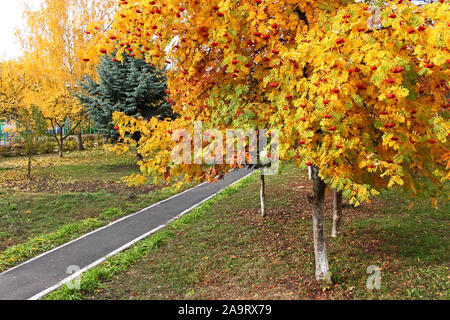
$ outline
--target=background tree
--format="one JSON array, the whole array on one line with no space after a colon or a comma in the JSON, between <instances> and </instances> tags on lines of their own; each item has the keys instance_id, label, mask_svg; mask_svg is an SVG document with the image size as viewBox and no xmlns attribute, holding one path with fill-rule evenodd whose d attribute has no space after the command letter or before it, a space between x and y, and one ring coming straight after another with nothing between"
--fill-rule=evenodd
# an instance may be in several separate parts
<instances>
[{"instance_id":1,"label":"background tree","mask_svg":"<svg viewBox=\"0 0 450 320\"><path fill-rule=\"evenodd\" d=\"M31 179L32 157L38 153L42 140L48 133L48 124L41 110L36 106L32 106L28 108L23 108L18 111L19 115L15 121L16 127L15 131L24 145L24 153L28 160L27 169L27 179Z\"/></svg>"},{"instance_id":2,"label":"background tree","mask_svg":"<svg viewBox=\"0 0 450 320\"><path fill-rule=\"evenodd\" d=\"M146 134L140 148L145 156L141 166L143 173L155 176L155 182L185 174L186 178L211 179L219 173L226 173L234 166L221 164L210 166L172 163L170 148L174 147L170 134L177 128L187 128L195 121L203 121L204 125L221 130L248 127L281 128L279 156L284 160L292 160L302 167L311 166L314 190L310 200L313 216L317 280L329 279L324 228L324 194L326 185L341 192L356 205L377 195L384 189L400 186L413 196L424 192L419 178L426 177L436 186L428 195L436 205L438 195L445 199L449 162L448 138L450 127L447 98L450 57L448 50L450 42L448 18L449 4L443 1L427 4L420 8L408 1L382 1L377 9L357 1L305 1L287 0L274 2L269 0L211 1L206 4L195 0L188 1L162 0L151 2L123 1L110 34L117 40L112 45L119 50L117 58L128 55L144 56L153 63L172 64L168 84L175 111L182 116L173 122L132 119L123 114L114 116L122 133L132 131L152 132L151 136ZM367 25L378 11L380 21ZM109 50L108 43L99 43L103 50Z\"/></svg>"},{"instance_id":3,"label":"background tree","mask_svg":"<svg viewBox=\"0 0 450 320\"><path fill-rule=\"evenodd\" d=\"M166 85L167 80L164 71L156 69L155 67L141 59L133 58L128 56L123 58L123 63L105 54L97 68L97 82L91 76L86 76L80 84L82 91L76 95L79 101L85 108L88 112L98 132L117 141L118 135L113 123L112 114L117 111L122 112L128 116L139 117L146 119L153 117L168 118L173 116L171 105L167 102ZM138 141L140 136L136 133L135 137Z\"/></svg>"},{"instance_id":4,"label":"background tree","mask_svg":"<svg viewBox=\"0 0 450 320\"><path fill-rule=\"evenodd\" d=\"M67 131L53 135L59 147L59 153L62 157L63 142L66 136L76 133L86 114L77 100L72 97L79 89L77 82L83 75L89 74L93 75L98 58L93 55L95 39L86 28L90 25L99 30L107 29L115 12L115 1L111 0L45 0L39 10L34 11L28 8L25 9L26 27L17 34L22 44L30 74L35 74L37 104L55 130L63 128Z\"/></svg>"},{"instance_id":5,"label":"background tree","mask_svg":"<svg viewBox=\"0 0 450 320\"><path fill-rule=\"evenodd\" d=\"M5 61L0 64L0 119L4 120L17 118L19 116L18 112L26 103L30 87L32 84L31 79L24 68L23 62L19 60L11 60L9 61Z\"/></svg>"},{"instance_id":6,"label":"background tree","mask_svg":"<svg viewBox=\"0 0 450 320\"><path fill-rule=\"evenodd\" d=\"M48 123L39 107L30 104L35 103L34 94L36 88L36 84L33 77L28 72L23 59L2 62L0 69L0 119L11 121L15 126L12 132L24 146L24 153L28 160L27 169L27 178L31 180L32 157L38 153L42 139L47 136L48 128Z\"/></svg>"}]
</instances>

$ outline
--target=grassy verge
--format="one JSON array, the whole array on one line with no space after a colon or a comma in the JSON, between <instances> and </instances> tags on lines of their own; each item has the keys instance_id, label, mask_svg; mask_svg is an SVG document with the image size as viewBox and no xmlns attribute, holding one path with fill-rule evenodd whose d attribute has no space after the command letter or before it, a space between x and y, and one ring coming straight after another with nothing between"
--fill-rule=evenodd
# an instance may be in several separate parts
<instances>
[{"instance_id":1,"label":"grassy verge","mask_svg":"<svg viewBox=\"0 0 450 320\"><path fill-rule=\"evenodd\" d=\"M47 300L68 300L83 299L83 293L93 293L102 288L104 282L110 280L115 276L125 271L134 263L143 258L156 249L164 242L174 238L179 231L183 230L189 225L199 221L207 215L213 212L215 205L226 199L231 195L235 194L256 180L256 176L253 175L242 180L238 183L225 189L212 199L209 200L194 210L169 224L166 228L157 232L148 238L141 241L129 249L118 254L100 265L93 268L82 275L80 284L82 290L71 289L65 285L43 298Z\"/></svg>"}]
</instances>

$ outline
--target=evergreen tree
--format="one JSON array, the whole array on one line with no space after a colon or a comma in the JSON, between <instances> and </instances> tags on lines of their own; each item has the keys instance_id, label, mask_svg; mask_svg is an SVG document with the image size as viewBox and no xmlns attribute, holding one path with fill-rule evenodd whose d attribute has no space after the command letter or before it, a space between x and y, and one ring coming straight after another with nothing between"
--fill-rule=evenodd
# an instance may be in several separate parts
<instances>
[{"instance_id":1,"label":"evergreen tree","mask_svg":"<svg viewBox=\"0 0 450 320\"><path fill-rule=\"evenodd\" d=\"M114 140L118 137L117 133L114 129L112 114L117 111L123 112L130 116L137 117L141 116L146 119L153 117L166 118L173 118L173 114L171 106L166 99L166 86L167 80L164 71L156 69L155 67L141 59L134 58L124 55L123 64L110 56L105 54L97 68L98 82L97 82L87 75L80 84L83 92L75 95L87 110L99 133ZM139 133L134 139L138 141Z\"/></svg>"}]
</instances>

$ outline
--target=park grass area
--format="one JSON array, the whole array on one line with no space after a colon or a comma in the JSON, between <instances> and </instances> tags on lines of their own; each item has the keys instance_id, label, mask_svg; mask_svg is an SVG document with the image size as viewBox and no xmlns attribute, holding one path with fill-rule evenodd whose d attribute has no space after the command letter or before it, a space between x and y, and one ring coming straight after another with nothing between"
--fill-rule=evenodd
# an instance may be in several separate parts
<instances>
[{"instance_id":1,"label":"park grass area","mask_svg":"<svg viewBox=\"0 0 450 320\"><path fill-rule=\"evenodd\" d=\"M148 184L138 187L130 187L122 182L120 178L139 172L136 155L131 152L121 156L100 148L91 150L66 153L62 159L55 155L39 155L34 160L31 180L26 180L26 159L20 158L0 158L0 271L3 271L38 254L53 248L109 223L124 215L138 211L153 203L164 199L178 192L174 189Z\"/></svg>"},{"instance_id":2,"label":"park grass area","mask_svg":"<svg viewBox=\"0 0 450 320\"><path fill-rule=\"evenodd\" d=\"M380 198L356 208L347 206L344 210L344 234L335 239L327 238L332 283L317 283L314 278L314 258L311 217L306 195L312 190L304 172L287 165L280 174L267 178L267 196L268 218L262 219L259 215L258 178L254 175L227 189L214 198L157 233L82 275L81 290L70 289L65 285L45 298L48 299L345 299L449 299L450 277L449 268L449 218L450 206L442 204L438 210L432 209L429 203L419 202L409 212L408 203L395 192L384 193ZM367 268L374 265L381 269L381 289L367 290ZM327 194L327 233L330 234L332 197Z\"/></svg>"}]
</instances>

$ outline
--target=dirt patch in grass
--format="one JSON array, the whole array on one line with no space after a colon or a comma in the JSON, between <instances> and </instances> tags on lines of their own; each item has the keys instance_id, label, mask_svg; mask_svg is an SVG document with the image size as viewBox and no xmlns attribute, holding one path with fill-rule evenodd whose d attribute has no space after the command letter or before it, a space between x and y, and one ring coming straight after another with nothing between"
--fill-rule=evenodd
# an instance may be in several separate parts
<instances>
[{"instance_id":1,"label":"dirt patch in grass","mask_svg":"<svg viewBox=\"0 0 450 320\"><path fill-rule=\"evenodd\" d=\"M166 186L160 185L156 186L152 185L144 185L136 187L131 187L123 183L91 181L74 181L66 182L43 178L41 179L36 179L28 181L12 181L7 183L3 183L3 188L10 191L40 193L50 193L54 194L59 193L75 192L94 193L102 190L112 194L138 195L150 193L150 191L159 190Z\"/></svg>"},{"instance_id":2,"label":"dirt patch in grass","mask_svg":"<svg viewBox=\"0 0 450 320\"><path fill-rule=\"evenodd\" d=\"M99 168L103 171L112 172L124 172L136 170L139 167L135 164L121 164L117 165L112 164L114 165L103 165Z\"/></svg>"}]
</instances>

